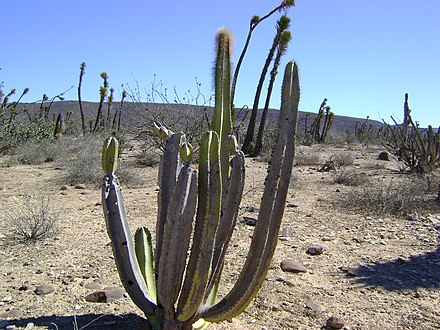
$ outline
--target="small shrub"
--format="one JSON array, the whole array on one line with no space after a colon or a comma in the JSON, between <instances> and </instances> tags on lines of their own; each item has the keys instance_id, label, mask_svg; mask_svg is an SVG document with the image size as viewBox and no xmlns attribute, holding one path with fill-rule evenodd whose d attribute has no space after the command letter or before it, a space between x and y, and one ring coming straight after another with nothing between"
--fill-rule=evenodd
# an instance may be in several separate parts
<instances>
[{"instance_id":1,"label":"small shrub","mask_svg":"<svg viewBox=\"0 0 440 330\"><path fill-rule=\"evenodd\" d=\"M343 167L339 167L334 171L333 172L333 182L335 183L344 185L349 186L359 186L364 184L369 181L365 173L358 173L354 171L347 169Z\"/></svg>"},{"instance_id":2,"label":"small shrub","mask_svg":"<svg viewBox=\"0 0 440 330\"><path fill-rule=\"evenodd\" d=\"M371 185L360 191L349 191L342 200L343 208L348 207L360 210L364 212L376 214L402 214L413 211L419 208L424 199L426 191L426 182L418 177L416 178L407 178L401 181L397 181L391 180L387 182L383 182L377 186Z\"/></svg>"},{"instance_id":3,"label":"small shrub","mask_svg":"<svg viewBox=\"0 0 440 330\"><path fill-rule=\"evenodd\" d=\"M314 153L298 153L295 157L295 165L300 166L313 165L317 165L321 164L320 156L318 154Z\"/></svg>"},{"instance_id":4,"label":"small shrub","mask_svg":"<svg viewBox=\"0 0 440 330\"><path fill-rule=\"evenodd\" d=\"M159 164L160 158L159 154L158 153L148 149L143 149L137 154L136 155L136 163L141 166L153 167Z\"/></svg>"},{"instance_id":5,"label":"small shrub","mask_svg":"<svg viewBox=\"0 0 440 330\"><path fill-rule=\"evenodd\" d=\"M71 139L70 143L66 146L70 152L70 157L65 157L63 160L63 166L67 173L67 184L74 185L80 183L91 183L97 186L101 183L101 139L94 136L90 137L79 137L76 139Z\"/></svg>"},{"instance_id":6,"label":"small shrub","mask_svg":"<svg viewBox=\"0 0 440 330\"><path fill-rule=\"evenodd\" d=\"M334 162L335 165L340 166L344 166L353 165L355 158L354 154L352 153L337 153L339 154L332 155L330 159Z\"/></svg>"},{"instance_id":7,"label":"small shrub","mask_svg":"<svg viewBox=\"0 0 440 330\"><path fill-rule=\"evenodd\" d=\"M59 219L59 212L54 207L52 201L49 196L34 197L36 198L28 197L21 203L11 207L6 215L5 222L6 226L7 238L25 243L34 242L55 236L59 231L58 225Z\"/></svg>"},{"instance_id":8,"label":"small shrub","mask_svg":"<svg viewBox=\"0 0 440 330\"><path fill-rule=\"evenodd\" d=\"M32 140L28 141L14 149L12 157L16 162L20 164L35 165L41 164L45 162L50 162L54 161L58 159L57 143L58 142L50 139L45 139L38 141Z\"/></svg>"}]
</instances>

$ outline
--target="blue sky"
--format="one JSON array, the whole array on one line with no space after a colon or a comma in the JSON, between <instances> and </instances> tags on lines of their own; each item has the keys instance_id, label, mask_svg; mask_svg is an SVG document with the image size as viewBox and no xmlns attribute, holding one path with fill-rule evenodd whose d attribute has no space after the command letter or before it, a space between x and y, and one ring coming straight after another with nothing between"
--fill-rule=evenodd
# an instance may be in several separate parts
<instances>
[{"instance_id":1,"label":"blue sky","mask_svg":"<svg viewBox=\"0 0 440 330\"><path fill-rule=\"evenodd\" d=\"M235 52L233 62L237 60L247 35L250 18L254 15L262 16L279 4L280 0L241 1L171 0L166 1L66 0L62 1L44 0L0 0L2 11L1 28L0 81L4 82L5 91L15 88L19 91L26 87L31 89L24 102L38 101L45 92L50 98L74 86L66 95L66 99L77 99L76 92L80 63L84 61L87 66L82 88L83 100L98 101L101 81L99 74L104 71L108 73L110 85L115 88L118 101L122 84L134 88L137 80L144 98L156 74L156 82L162 81L171 96L174 86L182 98L188 89L196 93L195 77L201 84L201 91L208 97L212 92L212 71L214 36L219 27L227 26L235 35ZM316 112L325 96L336 115L341 115L390 121L390 115L402 120L404 93L408 92L413 117L423 125L440 126L440 115L438 99L440 95L440 44L438 40L440 29L440 0L376 0L364 1L342 0L296 0L296 5L287 12L291 20L292 41L283 60L283 67L290 60L297 60L300 69L301 85L300 110ZM252 105L258 79L274 35L277 16L262 22L255 31L239 77L235 106ZM270 106L279 108L280 74ZM264 93L260 105L264 104Z\"/></svg>"}]
</instances>

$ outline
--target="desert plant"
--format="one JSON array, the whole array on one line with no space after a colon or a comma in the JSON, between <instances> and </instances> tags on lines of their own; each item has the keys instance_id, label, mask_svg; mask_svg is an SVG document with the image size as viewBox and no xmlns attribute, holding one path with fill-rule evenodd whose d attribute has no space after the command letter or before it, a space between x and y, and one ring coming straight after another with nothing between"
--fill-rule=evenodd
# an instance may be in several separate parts
<instances>
[{"instance_id":1,"label":"desert plant","mask_svg":"<svg viewBox=\"0 0 440 330\"><path fill-rule=\"evenodd\" d=\"M248 153L252 153L254 148L253 143L259 103L263 86L269 66L275 54L277 47L280 43L283 34L288 28L290 24L290 18L284 15L277 21L276 33L272 44L265 62L261 72L254 99L253 105L249 122L244 141L242 147L243 152Z\"/></svg>"},{"instance_id":2,"label":"desert plant","mask_svg":"<svg viewBox=\"0 0 440 330\"><path fill-rule=\"evenodd\" d=\"M117 165L117 140L112 137L104 142L102 164L105 172L102 194L104 213L116 263L123 285L135 304L144 312L154 329L188 329L204 327L207 322L218 322L235 317L245 309L262 286L276 246L292 169L299 96L299 86L297 65L290 61L285 70L282 92L282 101L277 140L265 185L259 216L245 264L236 283L229 293L220 302L215 302L226 252L236 221L244 184L244 154L239 150L236 138L231 135L230 80L230 58L231 36L229 31L222 29L217 33L217 59L214 67L215 109L210 131L206 132L201 139L198 171L190 167L192 148L183 134L174 134L161 125L156 128L157 133L163 138L165 147L159 171L158 218L156 228L156 247L153 255L151 235L147 228L141 227L136 231L134 243L125 211L122 193L115 172ZM194 237L190 251L191 237Z\"/></svg>"},{"instance_id":3,"label":"desert plant","mask_svg":"<svg viewBox=\"0 0 440 330\"><path fill-rule=\"evenodd\" d=\"M331 107L327 105L327 98L324 99L319 108L318 113L315 117L309 129L307 131L307 119L308 115L306 115L306 126L305 131L306 129L305 138L308 140L304 141L305 144L318 143L324 143L330 128L333 123L334 119L334 113L330 111Z\"/></svg>"},{"instance_id":4,"label":"desert plant","mask_svg":"<svg viewBox=\"0 0 440 330\"><path fill-rule=\"evenodd\" d=\"M400 126L395 119L391 117L395 125L393 126L385 123L388 131L386 135L388 137L385 144L387 150L403 161L405 165L409 168L411 172L425 174L431 172L440 166L440 129L435 133L431 125L425 130L421 129L418 124L414 122L410 114L410 110L408 104L408 95L406 92L404 106L404 122Z\"/></svg>"},{"instance_id":5,"label":"desert plant","mask_svg":"<svg viewBox=\"0 0 440 330\"><path fill-rule=\"evenodd\" d=\"M332 172L333 178L333 182L335 183L344 185L349 186L359 186L365 184L368 180L367 174L356 172L343 166L339 166L335 168L336 169Z\"/></svg>"},{"instance_id":6,"label":"desert plant","mask_svg":"<svg viewBox=\"0 0 440 330\"><path fill-rule=\"evenodd\" d=\"M343 208L352 208L361 211L365 213L382 215L387 214L404 214L418 209L423 201L426 191L426 181L419 177L415 176L411 178L405 178L401 181L395 180L388 180L375 185L371 185L361 190L355 190L349 191L341 200Z\"/></svg>"},{"instance_id":7,"label":"desert plant","mask_svg":"<svg viewBox=\"0 0 440 330\"><path fill-rule=\"evenodd\" d=\"M287 10L289 7L294 6L294 0L284 0L278 6L262 17L256 15L251 18L249 25L249 29L245 44L241 52L235 68L231 85L231 95L230 99L231 104L232 118L233 122L235 119L235 111L234 102L236 86L242 62L249 46L252 34L256 27L264 20L272 16L275 12L283 10Z\"/></svg>"},{"instance_id":8,"label":"desert plant","mask_svg":"<svg viewBox=\"0 0 440 330\"><path fill-rule=\"evenodd\" d=\"M18 203L10 208L6 215L6 229L8 233L7 237L11 239L26 243L33 242L55 236L59 231L58 225L59 219L59 212L55 208L49 195L33 198L28 195L22 203Z\"/></svg>"},{"instance_id":9,"label":"desert plant","mask_svg":"<svg viewBox=\"0 0 440 330\"><path fill-rule=\"evenodd\" d=\"M270 100L276 76L278 72L278 68L282 57L287 50L288 45L291 39L291 35L290 31L285 30L282 34L280 38L279 42L277 46L277 53L275 57L273 67L270 73L270 79L267 92L265 103L262 113L258 130L257 137L253 154L254 157L259 156L262 151L263 147L263 143L264 133L266 122L267 112L268 114Z\"/></svg>"}]
</instances>

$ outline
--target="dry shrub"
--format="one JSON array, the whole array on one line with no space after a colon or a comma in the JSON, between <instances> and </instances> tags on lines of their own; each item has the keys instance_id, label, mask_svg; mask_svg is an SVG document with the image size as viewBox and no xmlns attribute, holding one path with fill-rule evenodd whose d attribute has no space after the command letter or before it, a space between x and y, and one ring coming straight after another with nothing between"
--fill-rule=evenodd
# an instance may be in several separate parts
<instances>
[{"instance_id":1,"label":"dry shrub","mask_svg":"<svg viewBox=\"0 0 440 330\"><path fill-rule=\"evenodd\" d=\"M59 231L58 225L60 212L54 206L50 197L48 196L31 197L27 196L22 202L11 206L6 214L5 223L6 237L13 240L25 243L34 242L57 235Z\"/></svg>"},{"instance_id":2,"label":"dry shrub","mask_svg":"<svg viewBox=\"0 0 440 330\"><path fill-rule=\"evenodd\" d=\"M343 167L339 167L332 173L333 175L333 182L337 184L340 184L348 186L359 186L367 183L368 182L368 178L365 172L357 172Z\"/></svg>"},{"instance_id":3,"label":"dry shrub","mask_svg":"<svg viewBox=\"0 0 440 330\"><path fill-rule=\"evenodd\" d=\"M418 209L424 201L426 190L426 181L418 177L411 177L401 180L390 180L387 182L382 182L378 185L370 185L362 190L354 190L347 193L341 200L342 206L358 210L365 213L380 214L404 214Z\"/></svg>"},{"instance_id":4,"label":"dry shrub","mask_svg":"<svg viewBox=\"0 0 440 330\"><path fill-rule=\"evenodd\" d=\"M320 157L319 154L315 153L310 153L298 152L295 156L295 165L299 166L316 165L320 165L321 163Z\"/></svg>"},{"instance_id":5,"label":"dry shrub","mask_svg":"<svg viewBox=\"0 0 440 330\"><path fill-rule=\"evenodd\" d=\"M148 149L143 149L138 153L136 155L136 163L141 166L152 167L156 166L160 161L160 156L158 153Z\"/></svg>"},{"instance_id":6,"label":"dry shrub","mask_svg":"<svg viewBox=\"0 0 440 330\"><path fill-rule=\"evenodd\" d=\"M354 154L350 152L351 153L339 153L331 156L330 158L334 163L335 165L340 166L344 166L353 165L355 158Z\"/></svg>"}]
</instances>

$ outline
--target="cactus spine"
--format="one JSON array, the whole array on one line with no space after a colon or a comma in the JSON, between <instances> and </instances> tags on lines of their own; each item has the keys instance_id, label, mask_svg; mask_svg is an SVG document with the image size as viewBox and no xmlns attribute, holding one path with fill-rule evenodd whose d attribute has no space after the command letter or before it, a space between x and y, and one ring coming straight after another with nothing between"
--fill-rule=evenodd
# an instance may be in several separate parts
<instances>
[{"instance_id":1,"label":"cactus spine","mask_svg":"<svg viewBox=\"0 0 440 330\"><path fill-rule=\"evenodd\" d=\"M151 236L147 228L141 228L136 231L134 244L125 212L121 189L116 174L118 144L113 137L106 140L103 147L102 167L105 173L102 196L104 213L118 271L124 286L133 301L145 314L154 329L199 329L211 322L219 322L233 317L241 313L257 293L265 279L276 245L292 168L299 96L299 87L297 67L293 61L287 65L283 81L282 102L277 141L267 178L258 221L245 265L236 284L225 298L216 303L215 300L226 252L236 221L243 191L245 170L244 154L239 150L236 138L230 134L231 126L230 91L230 52L232 40L230 32L222 28L217 35L217 60L214 68L216 99L212 129L204 134L201 140L198 171L191 168L192 147L187 143L183 134L170 132L164 127L155 125L154 130L164 140L164 151L159 170L158 215L156 229L156 247L153 255ZM192 234L194 238L190 248Z\"/></svg>"}]
</instances>

